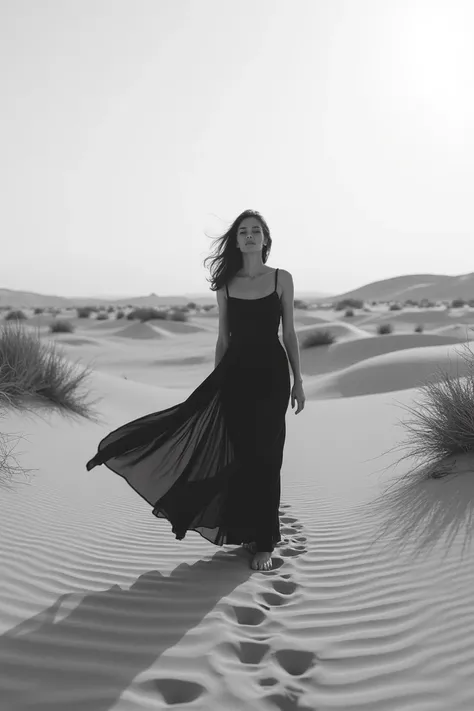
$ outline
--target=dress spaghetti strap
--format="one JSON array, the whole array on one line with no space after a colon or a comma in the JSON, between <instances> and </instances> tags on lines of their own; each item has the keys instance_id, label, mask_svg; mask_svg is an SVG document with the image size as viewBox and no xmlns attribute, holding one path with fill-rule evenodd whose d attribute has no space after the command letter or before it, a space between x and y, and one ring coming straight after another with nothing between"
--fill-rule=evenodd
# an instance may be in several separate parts
<instances>
[{"instance_id":1,"label":"dress spaghetti strap","mask_svg":"<svg viewBox=\"0 0 474 711\"><path fill-rule=\"evenodd\" d=\"M277 285L278 271L278 267L275 272L275 292L277 292Z\"/></svg>"},{"instance_id":2,"label":"dress spaghetti strap","mask_svg":"<svg viewBox=\"0 0 474 711\"><path fill-rule=\"evenodd\" d=\"M227 298L229 297L228 286L226 282L225 288L226 286L226 290Z\"/></svg>"}]
</instances>

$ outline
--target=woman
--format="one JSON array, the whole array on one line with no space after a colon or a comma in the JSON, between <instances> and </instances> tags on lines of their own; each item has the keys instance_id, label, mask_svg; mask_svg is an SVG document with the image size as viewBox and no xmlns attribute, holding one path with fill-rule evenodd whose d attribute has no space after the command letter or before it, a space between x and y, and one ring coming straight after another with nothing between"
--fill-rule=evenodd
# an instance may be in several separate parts
<instances>
[{"instance_id":1,"label":"woman","mask_svg":"<svg viewBox=\"0 0 474 711\"><path fill-rule=\"evenodd\" d=\"M155 516L169 520L177 539L183 539L188 530L194 530L215 545L242 544L252 553L251 568L257 570L271 570L271 552L281 540L278 513L280 501L280 475L286 431L285 418L290 396L290 379L287 356L277 335L282 316L283 340L294 375L290 405L298 404L296 415L304 408L305 399L300 372L298 343L293 324L294 287L291 274L284 270L272 269L266 265L272 242L268 225L258 211L246 210L237 217L227 232L217 240L217 248L211 264L211 290L216 291L219 308L219 327L214 370L184 402L125 424L105 437L98 445L98 453L86 464L87 470L102 463L121 476L151 505Z\"/></svg>"}]
</instances>

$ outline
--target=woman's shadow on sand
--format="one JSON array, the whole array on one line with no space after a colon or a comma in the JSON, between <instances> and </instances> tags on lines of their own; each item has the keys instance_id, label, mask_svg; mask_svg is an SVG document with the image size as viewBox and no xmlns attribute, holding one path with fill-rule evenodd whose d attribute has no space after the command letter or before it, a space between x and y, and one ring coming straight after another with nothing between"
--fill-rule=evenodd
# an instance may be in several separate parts
<instances>
[{"instance_id":1,"label":"woman's shadow on sand","mask_svg":"<svg viewBox=\"0 0 474 711\"><path fill-rule=\"evenodd\" d=\"M0 696L3 700L2 711L32 709L39 711L60 707L73 711L101 711L111 708L136 676L155 662L166 650L175 645L213 609L219 599L226 596L254 573L249 566L250 554L240 547L233 551L221 550L210 558L193 564L181 563L168 577L155 570L144 573L126 590L115 584L108 590L86 594L68 593L62 596L49 608L9 630L0 637ZM162 689L157 681L154 692L161 691L170 703L188 703L206 691L202 685L185 679L163 680ZM258 618L261 612L256 605L253 609Z\"/></svg>"}]
</instances>

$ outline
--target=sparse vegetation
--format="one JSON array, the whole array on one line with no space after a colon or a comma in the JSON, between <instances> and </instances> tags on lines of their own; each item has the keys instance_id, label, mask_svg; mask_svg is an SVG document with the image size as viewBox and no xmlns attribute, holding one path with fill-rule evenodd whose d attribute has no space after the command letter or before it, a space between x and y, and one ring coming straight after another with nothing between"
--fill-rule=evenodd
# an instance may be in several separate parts
<instances>
[{"instance_id":1,"label":"sparse vegetation","mask_svg":"<svg viewBox=\"0 0 474 711\"><path fill-rule=\"evenodd\" d=\"M294 299L294 308L296 309L307 310L308 308L308 303L303 300L299 299Z\"/></svg>"},{"instance_id":2,"label":"sparse vegetation","mask_svg":"<svg viewBox=\"0 0 474 711\"><path fill-rule=\"evenodd\" d=\"M108 320L109 318L108 312L101 312L97 314L96 319L97 320Z\"/></svg>"},{"instance_id":3,"label":"sparse vegetation","mask_svg":"<svg viewBox=\"0 0 474 711\"><path fill-rule=\"evenodd\" d=\"M25 473L33 470L22 467L18 465L18 462L12 453L13 446L10 447L10 442L14 437L10 434L2 432L0 434L0 486L6 488L11 488L10 484L14 481L14 476L18 473L25 474ZM14 436L21 440L21 436ZM16 461L16 465L12 463Z\"/></svg>"},{"instance_id":4,"label":"sparse vegetation","mask_svg":"<svg viewBox=\"0 0 474 711\"><path fill-rule=\"evenodd\" d=\"M70 333L74 332L74 327L70 321L64 320L57 320L53 321L50 325L50 333Z\"/></svg>"},{"instance_id":5,"label":"sparse vegetation","mask_svg":"<svg viewBox=\"0 0 474 711\"><path fill-rule=\"evenodd\" d=\"M414 469L426 468L429 478L440 478L450 473L452 463L447 460L455 456L474 452L474 355L468 342L461 345L466 349L465 353L459 352L468 367L468 376L454 377L439 369L440 379L426 382L421 389L421 400L415 402L414 406L401 406L413 415L412 419L399 423L408 433L407 438L395 448L408 449L407 453L400 459L413 458L420 463Z\"/></svg>"},{"instance_id":6,"label":"sparse vegetation","mask_svg":"<svg viewBox=\"0 0 474 711\"><path fill-rule=\"evenodd\" d=\"M347 318L354 317L354 313L353 309L346 309L344 316Z\"/></svg>"},{"instance_id":7,"label":"sparse vegetation","mask_svg":"<svg viewBox=\"0 0 474 711\"><path fill-rule=\"evenodd\" d=\"M167 314L165 310L158 310L154 308L136 308L126 316L128 320L137 320L143 323L150 320L154 320L158 319L162 320L166 320Z\"/></svg>"},{"instance_id":8,"label":"sparse vegetation","mask_svg":"<svg viewBox=\"0 0 474 711\"><path fill-rule=\"evenodd\" d=\"M421 323L414 328L414 331L418 333L422 333L424 331L424 327Z\"/></svg>"},{"instance_id":9,"label":"sparse vegetation","mask_svg":"<svg viewBox=\"0 0 474 711\"><path fill-rule=\"evenodd\" d=\"M451 301L451 308L461 308L465 306L466 305L466 301L464 299L460 298L456 298Z\"/></svg>"},{"instance_id":10,"label":"sparse vegetation","mask_svg":"<svg viewBox=\"0 0 474 711\"><path fill-rule=\"evenodd\" d=\"M385 323L383 324L379 324L377 327L377 333L380 335L384 335L389 334L393 332L393 325L389 323Z\"/></svg>"},{"instance_id":11,"label":"sparse vegetation","mask_svg":"<svg viewBox=\"0 0 474 711\"><path fill-rule=\"evenodd\" d=\"M339 311L348 308L359 309L363 308L364 302L361 300L351 298L347 298L337 302L334 306L334 310Z\"/></svg>"},{"instance_id":12,"label":"sparse vegetation","mask_svg":"<svg viewBox=\"0 0 474 711\"><path fill-rule=\"evenodd\" d=\"M26 320L27 318L23 311L19 310L12 310L5 316L5 320L10 321L15 321Z\"/></svg>"},{"instance_id":13,"label":"sparse vegetation","mask_svg":"<svg viewBox=\"0 0 474 711\"><path fill-rule=\"evenodd\" d=\"M55 343L43 343L39 335L24 328L22 324L17 321L0 326L0 400L10 406L28 410L27 401L31 398L38 398L66 411L94 419L91 408L93 403L85 401L88 393L82 393L80 389L84 381L92 371L68 360L58 351Z\"/></svg>"},{"instance_id":14,"label":"sparse vegetation","mask_svg":"<svg viewBox=\"0 0 474 711\"><path fill-rule=\"evenodd\" d=\"M389 310L392 311L397 311L402 310L402 306L400 304L396 303L392 303L391 305L390 303Z\"/></svg>"},{"instance_id":15,"label":"sparse vegetation","mask_svg":"<svg viewBox=\"0 0 474 711\"><path fill-rule=\"evenodd\" d=\"M91 313L95 310L91 307L80 307L76 309L77 314L77 318L89 318Z\"/></svg>"},{"instance_id":16,"label":"sparse vegetation","mask_svg":"<svg viewBox=\"0 0 474 711\"><path fill-rule=\"evenodd\" d=\"M187 322L188 318L187 313L183 310L174 310L169 313L169 319L175 321L183 322Z\"/></svg>"},{"instance_id":17,"label":"sparse vegetation","mask_svg":"<svg viewBox=\"0 0 474 711\"><path fill-rule=\"evenodd\" d=\"M325 345L329 345L333 343L336 339L334 335L328 330L316 330L304 337L301 344L301 348L309 348L317 346Z\"/></svg>"}]
</instances>

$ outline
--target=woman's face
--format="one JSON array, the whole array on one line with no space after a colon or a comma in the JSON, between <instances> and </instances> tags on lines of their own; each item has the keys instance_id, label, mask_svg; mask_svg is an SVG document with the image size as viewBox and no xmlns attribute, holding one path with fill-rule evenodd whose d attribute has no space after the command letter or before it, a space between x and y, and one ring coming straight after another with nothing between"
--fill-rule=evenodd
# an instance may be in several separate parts
<instances>
[{"instance_id":1,"label":"woman's face","mask_svg":"<svg viewBox=\"0 0 474 711\"><path fill-rule=\"evenodd\" d=\"M264 235L262 226L259 220L254 217L249 217L244 219L243 219L239 225L237 233L237 243L242 252L256 252L261 251L264 243Z\"/></svg>"}]
</instances>

